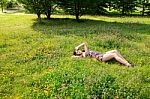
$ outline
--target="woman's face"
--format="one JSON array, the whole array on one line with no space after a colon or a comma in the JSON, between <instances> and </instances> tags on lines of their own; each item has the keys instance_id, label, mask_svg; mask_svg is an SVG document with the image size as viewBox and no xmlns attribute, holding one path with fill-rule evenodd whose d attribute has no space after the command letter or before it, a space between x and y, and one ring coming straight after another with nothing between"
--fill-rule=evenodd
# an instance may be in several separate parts
<instances>
[{"instance_id":1,"label":"woman's face","mask_svg":"<svg viewBox=\"0 0 150 99\"><path fill-rule=\"evenodd\" d=\"M82 51L81 50L77 50L76 53L76 54L81 55L82 55Z\"/></svg>"}]
</instances>

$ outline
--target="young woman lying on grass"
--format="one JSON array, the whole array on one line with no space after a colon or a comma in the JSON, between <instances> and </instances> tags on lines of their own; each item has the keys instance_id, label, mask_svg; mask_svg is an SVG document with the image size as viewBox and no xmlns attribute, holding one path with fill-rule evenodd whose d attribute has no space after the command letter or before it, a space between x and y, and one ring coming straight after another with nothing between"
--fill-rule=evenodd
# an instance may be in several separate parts
<instances>
[{"instance_id":1,"label":"young woman lying on grass","mask_svg":"<svg viewBox=\"0 0 150 99\"><path fill-rule=\"evenodd\" d=\"M121 56L123 55L119 55L121 54L116 50L109 51L104 53L94 52L96 51L90 51L85 43L83 43L81 44L76 47L75 48L74 53L73 51L73 56L71 57L86 57L91 56L89 57L95 58L100 61L104 62L108 61L112 59L114 59L120 63L126 66L131 67L133 66L126 60ZM82 46L84 49L82 52L80 49Z\"/></svg>"}]
</instances>

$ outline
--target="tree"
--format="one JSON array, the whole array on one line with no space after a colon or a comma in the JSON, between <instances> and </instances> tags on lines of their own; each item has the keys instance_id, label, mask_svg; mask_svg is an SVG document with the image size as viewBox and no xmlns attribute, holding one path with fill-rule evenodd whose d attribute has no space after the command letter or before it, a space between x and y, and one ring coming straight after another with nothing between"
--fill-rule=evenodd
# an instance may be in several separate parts
<instances>
[{"instance_id":1,"label":"tree","mask_svg":"<svg viewBox=\"0 0 150 99\"><path fill-rule=\"evenodd\" d=\"M150 15L150 1L149 1L146 6L148 11L147 10L147 15Z\"/></svg>"},{"instance_id":2,"label":"tree","mask_svg":"<svg viewBox=\"0 0 150 99\"><path fill-rule=\"evenodd\" d=\"M147 8L149 11L150 4L150 0L140 0L140 2L142 6L142 14L144 17L145 11Z\"/></svg>"},{"instance_id":3,"label":"tree","mask_svg":"<svg viewBox=\"0 0 150 99\"><path fill-rule=\"evenodd\" d=\"M42 5L41 5L43 0L17 0L22 3L25 9L32 13L36 13L38 17L39 21L41 19L41 15L43 11L43 9Z\"/></svg>"},{"instance_id":4,"label":"tree","mask_svg":"<svg viewBox=\"0 0 150 99\"><path fill-rule=\"evenodd\" d=\"M49 20L52 13L55 9L56 7L56 0L43 0L42 4L41 4L45 14L47 16L47 20L48 18Z\"/></svg>"},{"instance_id":5,"label":"tree","mask_svg":"<svg viewBox=\"0 0 150 99\"><path fill-rule=\"evenodd\" d=\"M51 14L55 7L54 8L56 1L57 0L19 0L24 6L24 8L28 10L28 11L32 13L36 13L38 17L38 19L41 19L41 14L45 14L47 17L47 19L50 19Z\"/></svg>"},{"instance_id":6,"label":"tree","mask_svg":"<svg viewBox=\"0 0 150 99\"><path fill-rule=\"evenodd\" d=\"M120 11L122 14L123 15L130 13L136 10L136 8L135 8L137 5L137 0L116 0L115 3L115 7L114 8Z\"/></svg>"},{"instance_id":7,"label":"tree","mask_svg":"<svg viewBox=\"0 0 150 99\"><path fill-rule=\"evenodd\" d=\"M12 8L18 6L18 2L15 0L8 0L7 4L6 5L7 8Z\"/></svg>"},{"instance_id":8,"label":"tree","mask_svg":"<svg viewBox=\"0 0 150 99\"><path fill-rule=\"evenodd\" d=\"M8 0L0 0L0 5L2 10L2 14L4 10L5 5L6 7L7 1Z\"/></svg>"},{"instance_id":9,"label":"tree","mask_svg":"<svg viewBox=\"0 0 150 99\"><path fill-rule=\"evenodd\" d=\"M79 21L79 17L85 14L88 14L92 12L95 8L94 8L96 4L96 2L94 2L98 0L60 0L59 0L58 4L60 4L58 5L64 9L66 13L68 13L72 15L75 15L77 21Z\"/></svg>"},{"instance_id":10,"label":"tree","mask_svg":"<svg viewBox=\"0 0 150 99\"><path fill-rule=\"evenodd\" d=\"M96 14L100 15L101 14L106 14L106 12L109 12L104 8L109 8L110 10L111 4L111 0L99 0L97 1L96 2Z\"/></svg>"}]
</instances>

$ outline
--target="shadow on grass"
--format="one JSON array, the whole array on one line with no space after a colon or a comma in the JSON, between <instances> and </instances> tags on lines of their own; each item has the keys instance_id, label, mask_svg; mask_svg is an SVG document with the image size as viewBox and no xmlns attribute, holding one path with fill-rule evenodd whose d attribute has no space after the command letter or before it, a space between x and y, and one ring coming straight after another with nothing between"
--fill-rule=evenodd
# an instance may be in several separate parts
<instances>
[{"instance_id":1,"label":"shadow on grass","mask_svg":"<svg viewBox=\"0 0 150 99\"><path fill-rule=\"evenodd\" d=\"M135 38L137 35L138 34L145 34L150 35L150 24L133 23L125 22L108 22L99 20L81 19L78 23L75 19L67 18L53 18L50 20L42 19L41 22L34 20L35 21L33 25L32 26L33 30L41 32L49 35L70 35L83 36L85 37L92 34L109 34L118 35L118 34L122 36L130 35L129 39Z\"/></svg>"}]
</instances>

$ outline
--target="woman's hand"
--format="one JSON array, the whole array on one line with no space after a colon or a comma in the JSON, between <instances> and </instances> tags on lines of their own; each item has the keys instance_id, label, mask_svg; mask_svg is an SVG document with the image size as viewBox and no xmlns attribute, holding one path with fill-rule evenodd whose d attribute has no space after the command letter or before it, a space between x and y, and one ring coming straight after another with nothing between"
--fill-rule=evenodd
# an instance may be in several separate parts
<instances>
[{"instance_id":1,"label":"woman's hand","mask_svg":"<svg viewBox=\"0 0 150 99\"><path fill-rule=\"evenodd\" d=\"M72 58L80 58L82 56L77 56L73 55Z\"/></svg>"},{"instance_id":2,"label":"woman's hand","mask_svg":"<svg viewBox=\"0 0 150 99\"><path fill-rule=\"evenodd\" d=\"M80 49L77 47L75 47L76 52L78 50Z\"/></svg>"}]
</instances>

